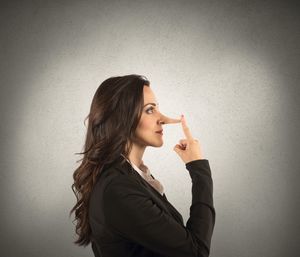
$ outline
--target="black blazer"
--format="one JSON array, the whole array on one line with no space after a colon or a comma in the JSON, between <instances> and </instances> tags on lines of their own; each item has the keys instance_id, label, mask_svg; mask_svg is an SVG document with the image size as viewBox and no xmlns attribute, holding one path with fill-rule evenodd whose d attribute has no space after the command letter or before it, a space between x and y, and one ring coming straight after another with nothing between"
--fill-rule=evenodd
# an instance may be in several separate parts
<instances>
[{"instance_id":1,"label":"black blazer","mask_svg":"<svg viewBox=\"0 0 300 257\"><path fill-rule=\"evenodd\" d=\"M209 256L211 240L215 222L215 211L213 203L213 183L208 159L195 160L185 164L186 168L189 172L192 184L192 204L190 208L190 216L185 227L181 215L168 200L166 194L162 195L143 179L121 155L117 161L102 170L94 187L90 198L89 209L89 222L92 230L91 241L92 247L95 257L155 257L180 257Z\"/></svg>"}]
</instances>

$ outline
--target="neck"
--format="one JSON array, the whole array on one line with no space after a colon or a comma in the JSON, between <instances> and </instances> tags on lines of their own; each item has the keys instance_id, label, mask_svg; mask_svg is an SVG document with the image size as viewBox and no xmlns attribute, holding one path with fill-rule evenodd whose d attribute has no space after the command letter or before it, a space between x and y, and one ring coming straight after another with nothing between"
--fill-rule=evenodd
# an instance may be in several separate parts
<instances>
[{"instance_id":1,"label":"neck","mask_svg":"<svg viewBox=\"0 0 300 257\"><path fill-rule=\"evenodd\" d=\"M144 146L140 146L136 144L133 143L133 145L130 153L129 154L128 159L138 167L140 167L143 162L142 158L146 147Z\"/></svg>"}]
</instances>

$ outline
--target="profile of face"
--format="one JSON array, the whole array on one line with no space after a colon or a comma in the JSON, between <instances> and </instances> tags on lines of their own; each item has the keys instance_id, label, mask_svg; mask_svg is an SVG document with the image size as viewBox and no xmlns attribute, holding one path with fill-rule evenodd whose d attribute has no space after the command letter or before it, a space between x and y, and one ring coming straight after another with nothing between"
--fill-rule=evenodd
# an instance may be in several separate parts
<instances>
[{"instance_id":1,"label":"profile of face","mask_svg":"<svg viewBox=\"0 0 300 257\"><path fill-rule=\"evenodd\" d=\"M137 144L142 147L148 146L159 147L163 145L163 134L156 132L163 129L163 124L176 123L180 122L180 119L172 119L162 114L159 110L159 105L156 99L155 95L150 87L144 86L143 90L144 100L144 105L141 118L135 132L135 136L136 140L135 144Z\"/></svg>"}]
</instances>

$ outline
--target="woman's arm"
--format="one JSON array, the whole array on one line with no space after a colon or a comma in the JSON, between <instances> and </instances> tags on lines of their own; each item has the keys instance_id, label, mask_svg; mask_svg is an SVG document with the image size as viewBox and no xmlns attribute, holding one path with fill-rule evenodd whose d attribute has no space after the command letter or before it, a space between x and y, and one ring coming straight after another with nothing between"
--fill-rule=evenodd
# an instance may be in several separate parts
<instances>
[{"instance_id":1,"label":"woman's arm","mask_svg":"<svg viewBox=\"0 0 300 257\"><path fill-rule=\"evenodd\" d=\"M104 195L104 209L106 221L109 225L123 237L142 245L150 250L166 256L179 257L209 256L211 240L215 222L215 210L213 204L213 183L209 163L207 159L200 159L186 163L186 168L189 172L192 182L192 204L190 208L190 216L185 227L180 224L171 216L163 210L147 195L143 191L139 190L139 185L125 176L120 177L116 180L107 185Z\"/></svg>"}]
</instances>

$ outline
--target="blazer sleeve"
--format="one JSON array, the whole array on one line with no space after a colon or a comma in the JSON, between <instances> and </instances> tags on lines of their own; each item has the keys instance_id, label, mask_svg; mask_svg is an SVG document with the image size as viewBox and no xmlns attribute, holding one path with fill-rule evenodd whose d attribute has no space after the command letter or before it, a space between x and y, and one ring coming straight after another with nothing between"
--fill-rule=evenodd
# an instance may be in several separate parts
<instances>
[{"instance_id":1,"label":"blazer sleeve","mask_svg":"<svg viewBox=\"0 0 300 257\"><path fill-rule=\"evenodd\" d=\"M116 231L125 238L133 241L149 249L162 255L176 257L196 257L194 256L202 257L209 256L211 240L215 222L215 210L213 204L213 183L209 163L207 159L198 159L185 164L191 178L192 184L192 204L190 207L190 216L185 226L181 225L171 216L163 210L141 189L139 184L132 180L125 179L125 176L113 181L106 187L104 195L104 211L106 222Z\"/></svg>"}]
</instances>

